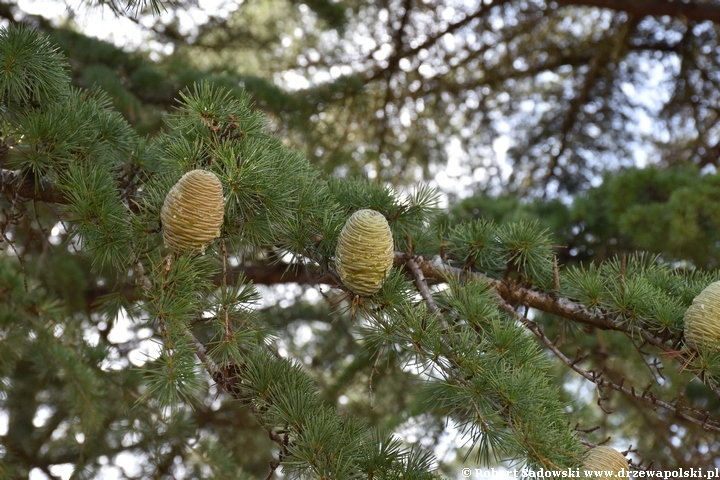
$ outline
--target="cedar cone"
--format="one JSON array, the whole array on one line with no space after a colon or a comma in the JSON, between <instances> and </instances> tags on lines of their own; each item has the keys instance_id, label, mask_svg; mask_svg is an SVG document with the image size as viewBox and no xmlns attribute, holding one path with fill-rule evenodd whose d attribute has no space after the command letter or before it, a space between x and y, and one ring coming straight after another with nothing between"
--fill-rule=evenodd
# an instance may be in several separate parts
<instances>
[{"instance_id":1,"label":"cedar cone","mask_svg":"<svg viewBox=\"0 0 720 480\"><path fill-rule=\"evenodd\" d=\"M687 345L696 350L706 350L717 353L720 349L720 282L714 282L708 286L699 294L693 300L693 302L684 315L684 334Z\"/></svg>"},{"instance_id":2,"label":"cedar cone","mask_svg":"<svg viewBox=\"0 0 720 480\"><path fill-rule=\"evenodd\" d=\"M629 467L627 460L621 453L613 448L606 446L599 446L590 450L583 465L586 471L613 471L613 477L601 477L604 478L627 478L627 474ZM621 477L619 475L622 471L625 476Z\"/></svg>"},{"instance_id":3,"label":"cedar cone","mask_svg":"<svg viewBox=\"0 0 720 480\"><path fill-rule=\"evenodd\" d=\"M164 241L166 246L177 253L187 252L204 254L206 248L220 233L224 215L224 202L222 184L216 175L211 172L203 170L193 170L186 173L171 189L165 199L161 212L161 217Z\"/></svg>"},{"instance_id":4,"label":"cedar cone","mask_svg":"<svg viewBox=\"0 0 720 480\"><path fill-rule=\"evenodd\" d=\"M356 212L348 219L340 234L336 250L335 265L342 281L354 293L361 296L370 296L380 290L393 265L394 253L394 247L392 235L388 222L382 214L376 211L368 209L364 209Z\"/></svg>"}]
</instances>

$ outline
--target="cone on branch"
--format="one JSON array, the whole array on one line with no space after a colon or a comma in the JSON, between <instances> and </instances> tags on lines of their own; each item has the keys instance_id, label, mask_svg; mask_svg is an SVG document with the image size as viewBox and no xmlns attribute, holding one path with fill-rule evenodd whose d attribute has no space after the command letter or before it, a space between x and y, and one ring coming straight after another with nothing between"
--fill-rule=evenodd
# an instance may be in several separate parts
<instances>
[{"instance_id":1,"label":"cone on branch","mask_svg":"<svg viewBox=\"0 0 720 480\"><path fill-rule=\"evenodd\" d=\"M684 315L684 336L687 345L697 351L710 351L715 352L720 351L720 282L714 282L708 286L699 294L694 298L693 302Z\"/></svg>"},{"instance_id":2,"label":"cone on branch","mask_svg":"<svg viewBox=\"0 0 720 480\"><path fill-rule=\"evenodd\" d=\"M211 172L203 170L193 170L186 173L171 189L166 196L161 212L164 242L168 248L177 253L204 253L208 245L219 235L223 223L225 202L221 183L217 176Z\"/></svg>"},{"instance_id":3,"label":"cone on branch","mask_svg":"<svg viewBox=\"0 0 720 480\"><path fill-rule=\"evenodd\" d=\"M604 471L602 472L612 471L612 477L602 477L605 478L627 478L627 474L629 467L628 463L623 454L613 448L606 446L599 446L590 450L583 465L586 471Z\"/></svg>"},{"instance_id":4,"label":"cone on branch","mask_svg":"<svg viewBox=\"0 0 720 480\"><path fill-rule=\"evenodd\" d=\"M374 210L368 209L363 209L354 213L347 221L340 234L337 245L335 262L338 273L344 284L354 293L361 296L370 296L379 291L393 266L394 246L392 235L388 222L382 214Z\"/></svg>"}]
</instances>

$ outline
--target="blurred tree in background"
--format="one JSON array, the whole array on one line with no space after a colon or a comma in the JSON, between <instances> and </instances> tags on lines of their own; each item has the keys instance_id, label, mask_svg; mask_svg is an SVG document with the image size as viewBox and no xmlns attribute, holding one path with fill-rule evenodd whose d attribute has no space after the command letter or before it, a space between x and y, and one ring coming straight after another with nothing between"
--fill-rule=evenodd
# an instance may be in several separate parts
<instances>
[{"instance_id":1,"label":"blurred tree in background","mask_svg":"<svg viewBox=\"0 0 720 480\"><path fill-rule=\"evenodd\" d=\"M717 6L707 0L679 3L661 0L642 2L544 2L540 1L444 2L423 1L329 2L321 0L305 3L276 0L265 2L185 2L178 6L166 5L160 15L143 14L121 23L128 31L133 28L142 40L118 32L114 36L124 49L93 40L74 31L91 6L52 21L23 13L15 4L3 2L2 16L10 21L27 21L49 34L71 60L74 83L87 87L95 84L112 95L114 106L142 133L154 133L161 125L158 117L175 103L176 92L202 77L232 89L245 88L259 107L272 117L275 132L329 172L345 175L359 172L397 184L409 184L441 174L451 157L454 162L448 174L466 189L541 194L576 193L589 187L603 170L650 163L665 166L690 163L702 168L714 164L718 155L717 136L718 71ZM102 1L106 18L122 6Z\"/></svg>"},{"instance_id":2,"label":"blurred tree in background","mask_svg":"<svg viewBox=\"0 0 720 480\"><path fill-rule=\"evenodd\" d=\"M7 427L0 431L0 477L61 476L70 471L78 478L261 478L267 475L337 478L424 478L433 471L454 478L462 465L578 466L585 446L609 441L642 468L720 467L717 357L682 350L682 314L697 293L717 278L720 198L717 185L720 5L713 1L497 0L475 2L260 0L252 2L96 3L64 8L60 16L42 15L48 4L0 2L4 25L33 27L6 32L1 40L2 145L0 303L0 402ZM227 202L222 235L204 257L172 256L162 246L158 213L166 193L182 174L196 167L214 171L222 181ZM374 208L387 216L395 237L396 269L381 292L369 299L352 298L338 279L333 261L336 238L347 216L359 208ZM121 22L112 44L85 34L92 11ZM441 188L450 205L440 211L422 181Z\"/></svg>"}]
</instances>

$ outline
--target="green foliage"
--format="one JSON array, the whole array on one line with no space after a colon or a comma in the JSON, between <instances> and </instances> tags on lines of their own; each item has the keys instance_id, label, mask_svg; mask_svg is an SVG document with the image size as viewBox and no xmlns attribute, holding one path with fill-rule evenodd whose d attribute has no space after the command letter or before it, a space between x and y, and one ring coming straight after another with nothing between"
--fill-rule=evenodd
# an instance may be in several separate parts
<instances>
[{"instance_id":1,"label":"green foliage","mask_svg":"<svg viewBox=\"0 0 720 480\"><path fill-rule=\"evenodd\" d=\"M439 298L439 304L445 307L460 325L451 348L458 357L453 363L460 370L454 375L467 381L458 383L456 378L447 378L433 387L433 400L454 410L459 427L470 434L473 444L477 445L476 460L488 464L491 455L498 459L519 451L518 461L525 458L528 465L535 467L571 467L577 465L581 451L573 432L557 418L556 413L561 409L555 389L549 383L545 373L549 366L546 357L531 338L498 312L491 292L486 285L476 282L461 285L451 281L450 286Z\"/></svg>"},{"instance_id":2,"label":"green foliage","mask_svg":"<svg viewBox=\"0 0 720 480\"><path fill-rule=\"evenodd\" d=\"M160 356L149 369L146 375L147 387L138 401L144 403L154 399L163 407L171 410L172 414L185 403L191 404L195 399L199 398L205 387L205 383L197 370L197 364L192 346L173 338L171 348L165 348Z\"/></svg>"},{"instance_id":3,"label":"green foliage","mask_svg":"<svg viewBox=\"0 0 720 480\"><path fill-rule=\"evenodd\" d=\"M520 274L522 279L546 288L550 287L552 281L551 274L553 267L553 251L551 242L547 231L540 231L537 222L523 222L519 223L509 223L499 229L498 236L504 255L508 260L511 268L516 269Z\"/></svg>"},{"instance_id":4,"label":"green foliage","mask_svg":"<svg viewBox=\"0 0 720 480\"><path fill-rule=\"evenodd\" d=\"M449 288L437 294L437 304L445 314L439 316L410 303L411 294L405 302L389 307L385 302L382 309L368 312L374 320L365 333L365 340L371 350L380 350L386 345L401 347L408 363L416 365L431 379L426 387L431 408L448 412L459 430L470 437L468 455L474 452L476 462L485 464L505 458L512 458L535 467L577 466L581 450L574 433L559 420L557 414L561 409L556 390L549 383L545 374L549 365L545 356L534 341L499 312L494 297L487 285L475 281L464 283L449 279ZM540 445L554 446L541 449Z\"/></svg>"},{"instance_id":5,"label":"green foliage","mask_svg":"<svg viewBox=\"0 0 720 480\"><path fill-rule=\"evenodd\" d=\"M4 115L19 113L26 108L39 105L47 105L66 93L69 79L65 58L47 39L39 35L30 28L25 26L12 25L0 32L0 101L3 105Z\"/></svg>"},{"instance_id":6,"label":"green foliage","mask_svg":"<svg viewBox=\"0 0 720 480\"><path fill-rule=\"evenodd\" d=\"M574 207L576 218L582 219L581 228L591 247L596 249L603 245L616 245L616 249L628 250L634 248L663 254L665 261L689 261L699 268L715 268L718 264L718 252L714 240L718 236L717 199L717 185L720 178L716 175L702 174L694 167L677 167L665 170L655 168L631 169L617 176L608 178L602 185L576 200Z\"/></svg>"},{"instance_id":7,"label":"green foliage","mask_svg":"<svg viewBox=\"0 0 720 480\"><path fill-rule=\"evenodd\" d=\"M509 222L501 226L496 225L492 220L480 219L473 221L459 224L451 228L445 247L450 258L458 261L463 268L479 271L496 278L512 276L523 282L529 282L545 289L552 288L554 261L554 251L547 231L541 230L537 221Z\"/></svg>"},{"instance_id":8,"label":"green foliage","mask_svg":"<svg viewBox=\"0 0 720 480\"><path fill-rule=\"evenodd\" d=\"M309 7L321 18L326 21L329 27L342 30L346 23L345 10L346 8L344 4L327 0L311 0L305 3Z\"/></svg>"},{"instance_id":9,"label":"green foliage","mask_svg":"<svg viewBox=\"0 0 720 480\"><path fill-rule=\"evenodd\" d=\"M97 331L97 326L82 317L73 317L67 308L39 285L28 283L26 291L23 275L13 260L3 259L0 263L0 290L3 296L0 318L0 327L5 334L0 342L0 369L3 378L14 378L14 383L0 382L4 395L4 407L12 412L8 433L3 437L4 455L0 460L2 470L26 477L30 471L18 460L37 438L45 438L53 462L68 454L77 458L76 469L91 477L98 474L101 467L97 462L97 456L112 451L112 446L130 441L130 447L147 449L171 440L171 435L162 435L145 427L157 413L142 403L133 408L135 391L139 388L140 378L134 370L109 370L108 365L117 353L113 348L94 344L88 332ZM37 409L45 409L52 414L37 427L33 424ZM141 439L131 432L139 428L146 431ZM186 429L176 432L181 436L190 435ZM62 435L51 436L58 428ZM39 388L43 396L35 395Z\"/></svg>"},{"instance_id":10,"label":"green foliage","mask_svg":"<svg viewBox=\"0 0 720 480\"><path fill-rule=\"evenodd\" d=\"M361 423L351 418L340 418L332 409L322 405L315 385L298 365L275 357L261 350L253 350L247 355L243 370L243 390L246 400L257 414L266 428L282 427L286 447L281 456L283 463L290 472L320 478L362 478L377 475L381 478L394 478L393 473L404 471L409 478L418 479L431 478L426 471L431 467L426 455L418 455L401 448L391 437L384 440L393 447L387 448L374 433L369 433Z\"/></svg>"},{"instance_id":11,"label":"green foliage","mask_svg":"<svg viewBox=\"0 0 720 480\"><path fill-rule=\"evenodd\" d=\"M661 360L651 359L638 342L650 339L659 351L676 355L709 389L697 394L687 372L672 372L663 383L644 371L628 375L628 381L648 380L661 392L690 393L693 401L711 408L720 358L682 348L682 315L696 294L718 275L689 267L714 264L716 177L688 169L671 172L627 170L567 206L560 202L524 202L515 197L474 196L448 214L439 213L437 193L424 185L404 195L381 181L323 175L307 158L272 134L266 117L254 109L250 95L238 86L241 77L277 119L300 123L307 109L343 115L337 100L364 90L363 79L350 74L296 95L230 68L209 71L214 82L199 79L209 72L170 61L149 67L138 58L107 46L78 77L110 92L70 87L62 57L40 34L14 26L0 33L0 51L23 61L4 71L0 87L7 112L3 133L12 150L5 165L17 175L2 196L1 239L14 247L0 256L0 391L10 422L0 455L0 471L27 477L34 465L73 464L75 477L100 478L104 464L130 452L140 458L141 478L252 478L280 469L290 478L428 479L445 470L430 449L396 435L406 424L435 441L450 428L465 436L464 457L484 466L512 463L551 470L579 467L586 433L573 429L569 413L586 399L564 399L549 350L574 369L561 351L569 347L544 335L562 331L557 318L528 309L527 304L593 327L572 330L577 346L596 352L607 346L596 326L628 334L607 342L618 353L636 346L644 366L660 371ZM159 213L168 190L185 172L198 168L210 170L220 178L226 203L221 235L204 254L180 255L163 249ZM348 294L332 267L337 237L348 216L362 207L380 211L392 226L397 266L377 294L363 299ZM155 113L167 112L162 132L142 140L128 112L175 81L181 87L177 103L163 97ZM251 282L249 273L258 263L276 283L293 274L321 284L325 302L310 302L311 295L290 299ZM341 4L314 2L309 6L341 35L347 13ZM25 201L46 185L62 192L60 208ZM661 255L619 255L593 264L582 262L639 246ZM697 248L693 262L671 265L688 247ZM130 341L115 339L119 324L130 325ZM368 153L382 179L383 153ZM607 352L598 369L615 377ZM346 114L370 104L349 102ZM150 342L158 350L140 361ZM147 89L127 87L128 82L147 83ZM341 160L348 147L342 143L335 152ZM565 269L555 258L577 263ZM67 35L66 44L87 42ZM368 125L353 125L352 135ZM379 140L391 133L387 123ZM160 74L172 70L172 81Z\"/></svg>"},{"instance_id":12,"label":"green foliage","mask_svg":"<svg viewBox=\"0 0 720 480\"><path fill-rule=\"evenodd\" d=\"M11 167L19 168L23 176L33 178L36 190L43 180L54 179L70 203L64 210L76 225L73 234L82 246L96 254L94 262L100 265L109 264L119 269L128 264L133 255L133 240L130 220L126 213L127 206L120 190L121 184L116 177L137 143L137 136L119 114L110 109L108 97L100 92L68 89L67 95L55 98L55 102L42 109L29 109L18 114L17 123L8 126L8 130L19 139L9 159Z\"/></svg>"},{"instance_id":13,"label":"green foliage","mask_svg":"<svg viewBox=\"0 0 720 480\"><path fill-rule=\"evenodd\" d=\"M448 253L451 257L457 259L466 268L475 268L492 275L497 275L502 272L507 261L504 257L497 236L497 226L490 220L481 219L470 222L461 223L453 227L450 233L450 247Z\"/></svg>"},{"instance_id":14,"label":"green foliage","mask_svg":"<svg viewBox=\"0 0 720 480\"><path fill-rule=\"evenodd\" d=\"M561 264L574 264L605 259L639 250L660 254L666 263L681 262L688 267L712 269L718 265L719 251L714 239L718 237L716 212L718 211L717 186L720 176L702 172L691 166L669 168L633 168L607 175L603 183L575 197L569 205L556 200L525 200L516 195L493 196L478 194L454 205L446 218L449 223L463 229L467 229L466 222L473 220L503 224L515 222L535 222L552 233L553 245L559 247L557 254ZM458 252L463 259L467 252Z\"/></svg>"},{"instance_id":15,"label":"green foliage","mask_svg":"<svg viewBox=\"0 0 720 480\"><path fill-rule=\"evenodd\" d=\"M68 167L62 183L70 202L67 208L70 220L77 225L72 234L77 237L82 247L93 253L95 261L102 265L111 265L119 270L128 263L132 254L133 242L132 233L123 203L114 183L114 179L107 167L80 164Z\"/></svg>"},{"instance_id":16,"label":"green foliage","mask_svg":"<svg viewBox=\"0 0 720 480\"><path fill-rule=\"evenodd\" d=\"M717 273L692 270L674 270L659 262L659 258L640 254L610 260L599 267L592 265L586 268L570 267L563 275L561 282L561 293L569 298L578 300L584 305L596 312L610 315L622 322L627 322L631 325L639 322L649 329L667 333L675 337L679 336L683 327L683 314L694 298L702 289L717 278Z\"/></svg>"}]
</instances>

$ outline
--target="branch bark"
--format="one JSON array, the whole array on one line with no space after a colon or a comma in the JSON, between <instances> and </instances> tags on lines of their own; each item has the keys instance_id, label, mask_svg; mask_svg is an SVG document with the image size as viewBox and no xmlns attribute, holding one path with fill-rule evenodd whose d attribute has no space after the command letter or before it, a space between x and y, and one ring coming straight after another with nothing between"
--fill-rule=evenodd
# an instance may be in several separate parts
<instances>
[{"instance_id":1,"label":"branch bark","mask_svg":"<svg viewBox=\"0 0 720 480\"><path fill-rule=\"evenodd\" d=\"M690 1L686 2L667 0L554 0L559 6L587 6L622 11L634 16L668 16L687 19L694 21L708 21L720 23L720 5L716 3L702 3L698 1Z\"/></svg>"},{"instance_id":2,"label":"branch bark","mask_svg":"<svg viewBox=\"0 0 720 480\"><path fill-rule=\"evenodd\" d=\"M23 176L18 172L4 169L0 171L0 192L6 197L11 199L17 196L22 198L51 203L63 204L67 204L68 200L60 188L55 184L49 180L42 179L38 184L32 176Z\"/></svg>"},{"instance_id":3,"label":"branch bark","mask_svg":"<svg viewBox=\"0 0 720 480\"><path fill-rule=\"evenodd\" d=\"M425 41L420 44L408 49L404 49L400 52L395 52L397 62L401 58L405 58L413 56L422 50L430 48L444 36L455 32L470 24L473 21L486 15L495 7L508 3L511 0L494 0L489 4L480 3L480 7L474 12L466 16L462 19L456 22L449 24L446 29L429 36ZM369 83L374 80L383 76L386 73L384 68L370 70L366 76L365 83Z\"/></svg>"},{"instance_id":4,"label":"branch bark","mask_svg":"<svg viewBox=\"0 0 720 480\"><path fill-rule=\"evenodd\" d=\"M419 269L425 279L433 279L444 283L449 277L464 278L471 278L488 284L498 294L499 305L523 305L579 323L607 330L615 330L636 338L640 338L646 343L654 346L676 361L686 370L692 358L683 351L679 351L666 339L640 326L631 326L621 320L601 313L595 313L589 310L583 305L564 298L541 292L510 282L491 278L479 272L468 271L436 262L432 262L421 257L415 257L403 252L395 252L395 265L399 266L412 261L414 265L411 270ZM701 372L693 372L700 381L712 390L715 395L720 399L720 387Z\"/></svg>"},{"instance_id":5,"label":"branch bark","mask_svg":"<svg viewBox=\"0 0 720 480\"><path fill-rule=\"evenodd\" d=\"M682 403L682 396L669 402L660 399L647 389L639 395L633 386L624 387L624 379L618 384L604 378L602 371L589 371L579 366L579 361L568 358L545 334L540 325L520 315L507 302L501 301L501 308L511 314L531 331L564 363L575 372L596 385L598 389L608 387L629 397L640 401L654 408L662 408L685 420L700 426L705 429L720 432L720 422L709 419L709 413L700 411Z\"/></svg>"}]
</instances>

